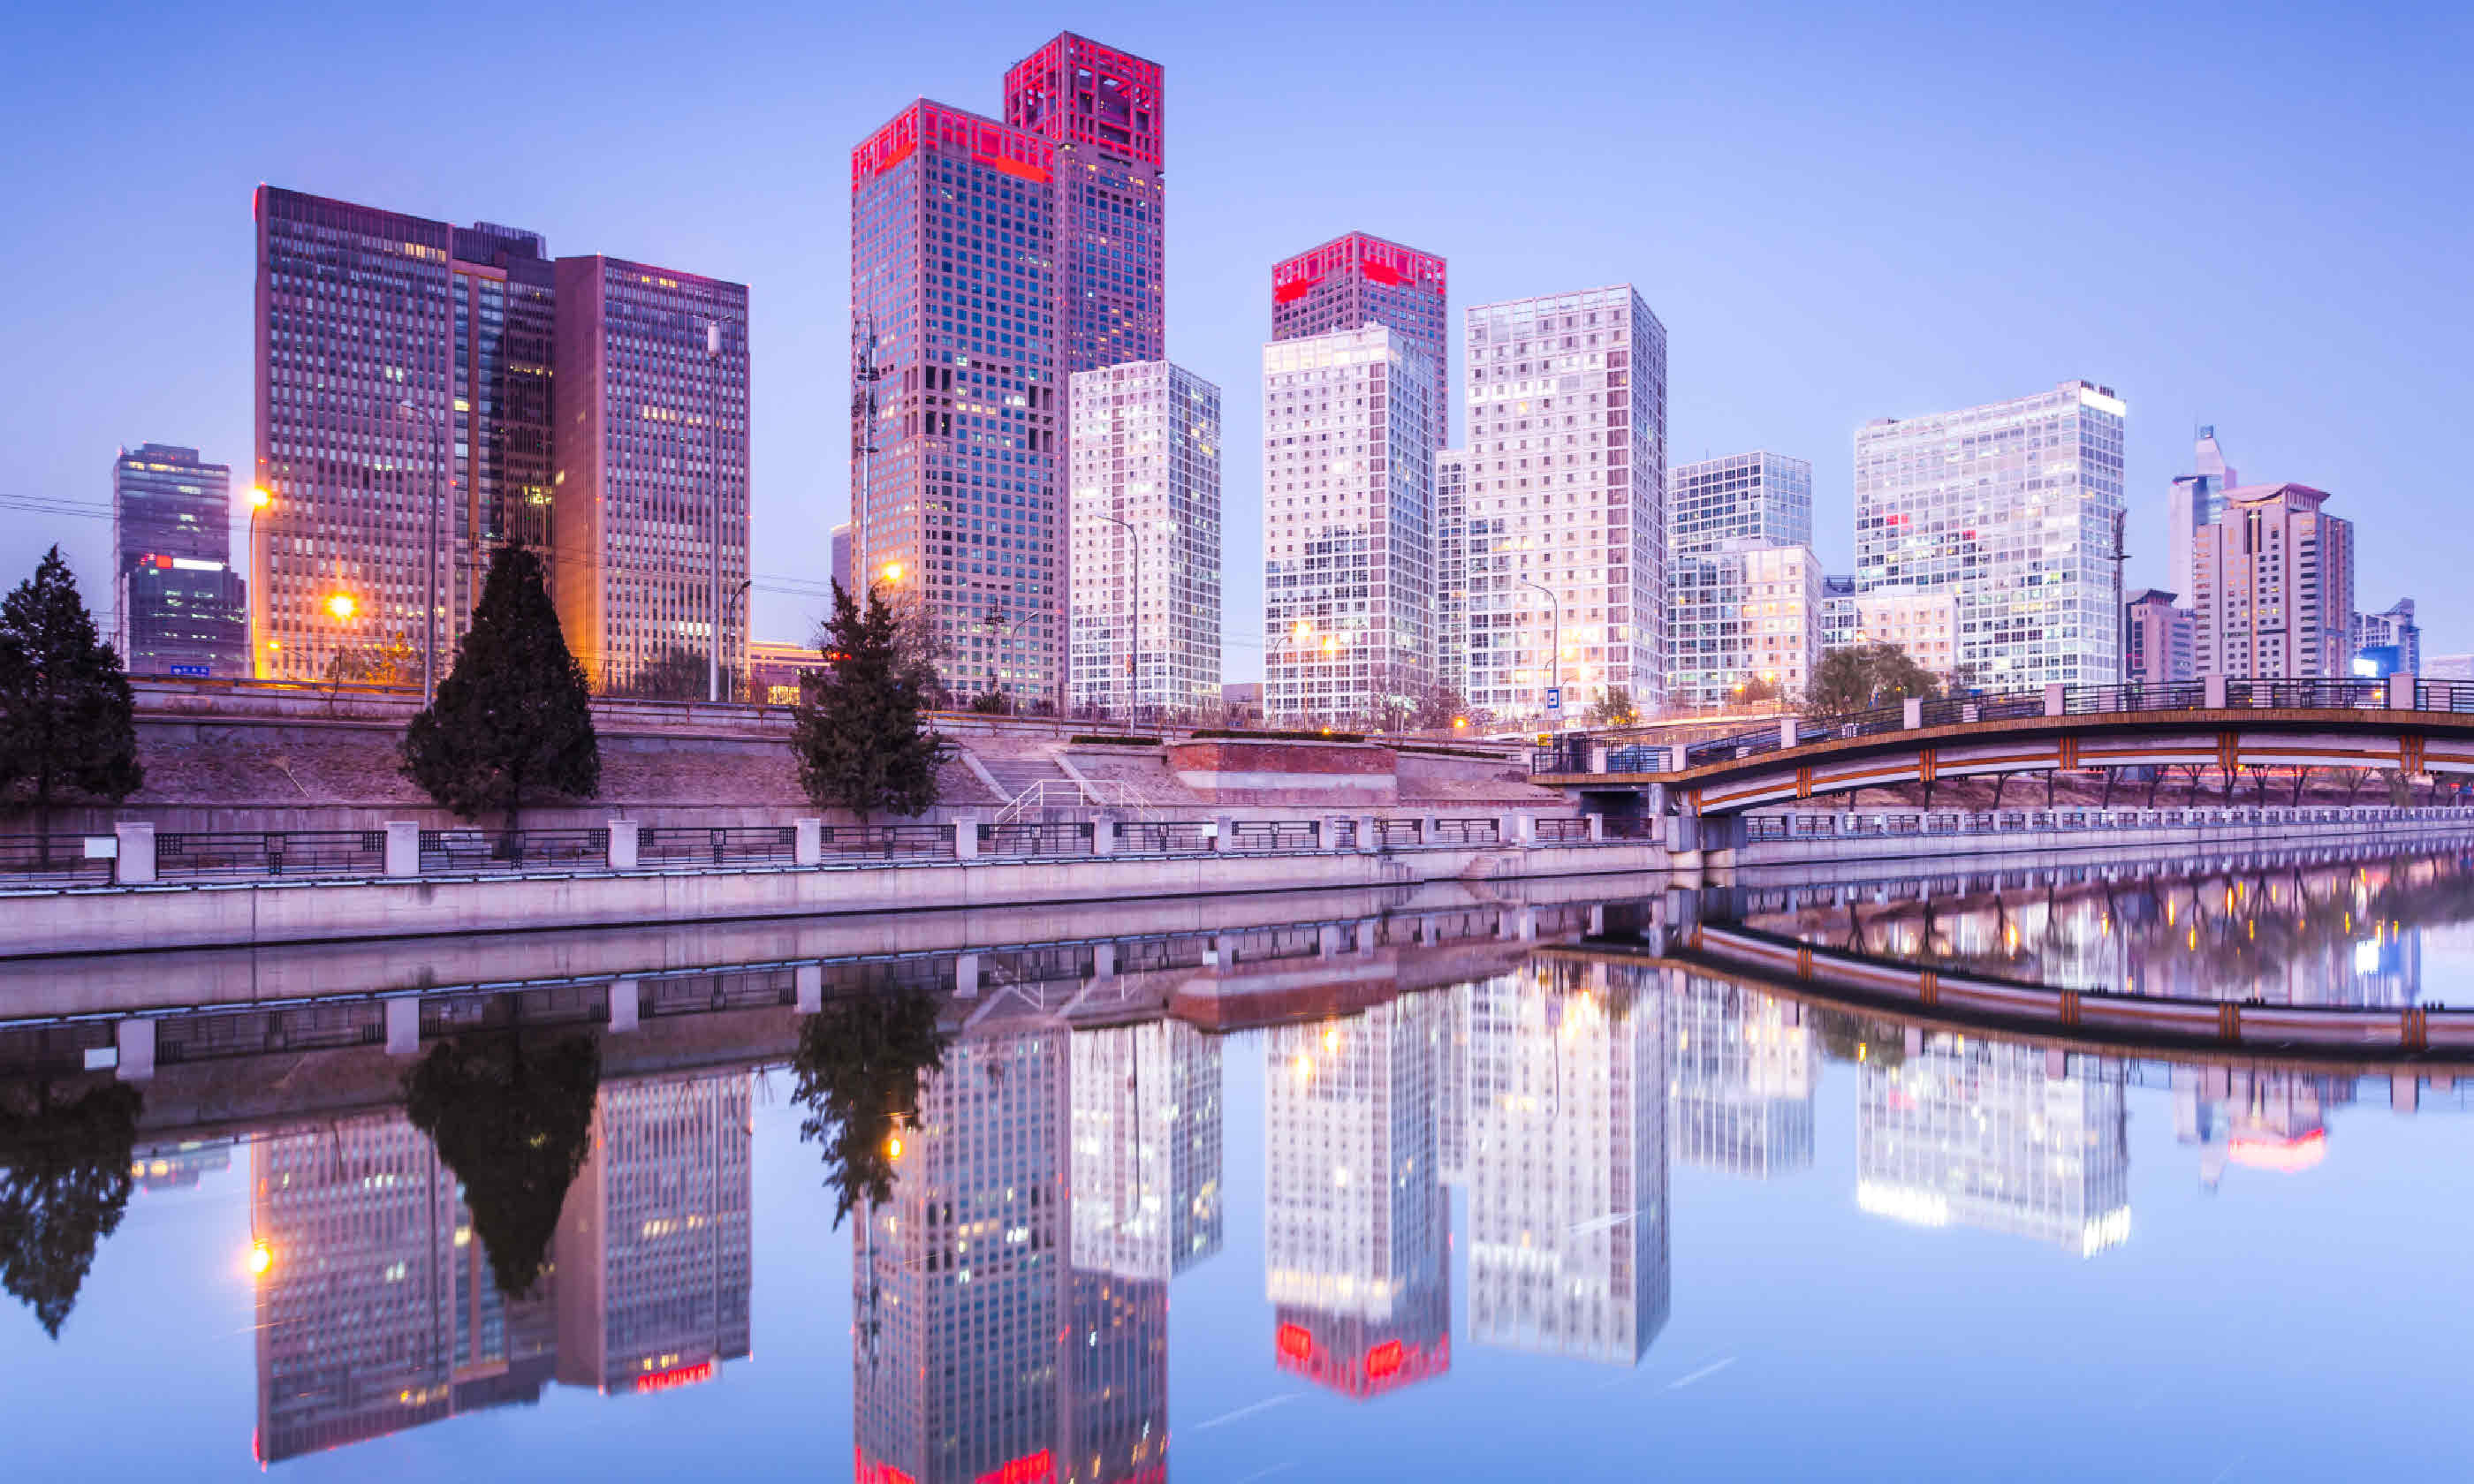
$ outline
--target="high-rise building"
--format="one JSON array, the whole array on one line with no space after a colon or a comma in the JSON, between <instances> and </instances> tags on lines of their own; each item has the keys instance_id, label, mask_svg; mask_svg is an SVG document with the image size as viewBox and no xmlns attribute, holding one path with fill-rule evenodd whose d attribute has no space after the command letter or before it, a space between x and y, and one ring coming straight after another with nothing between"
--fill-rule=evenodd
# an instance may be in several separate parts
<instances>
[{"instance_id":1,"label":"high-rise building","mask_svg":"<svg viewBox=\"0 0 2474 1484\"><path fill-rule=\"evenodd\" d=\"M1050 137L921 99L905 108L852 151L853 517L859 581L921 607L945 644L944 681L958 692L1004 691L1024 705L1063 703L1069 645L1064 622L1071 555L1060 503L1064 375L1057 314L1057 147Z\"/></svg>"},{"instance_id":2,"label":"high-rise building","mask_svg":"<svg viewBox=\"0 0 2474 1484\"><path fill-rule=\"evenodd\" d=\"M1165 360L1163 76L1158 64L1067 32L1009 68L1005 79L1006 123L1045 137L1055 145L1055 270L1052 278L1055 353L1066 373L1133 362Z\"/></svg>"},{"instance_id":3,"label":"high-rise building","mask_svg":"<svg viewBox=\"0 0 2474 1484\"><path fill-rule=\"evenodd\" d=\"M1133 1288L1079 1293L1070 1261L1070 1034L1053 1019L992 1005L991 1015L944 1046L942 1068L921 1077L915 1122L904 1143L890 1200L861 1203L854 1213L854 1371L857 1478L863 1484L962 1484L988 1477L1026 1481L1068 1476L1056 1460L1067 1445L1068 1388L1089 1375L1068 1343L1093 1350L1079 1297L1100 1306ZM1145 1314L1132 1311L1107 1323L1114 1365L1094 1361L1098 1378L1123 1377L1140 1359Z\"/></svg>"},{"instance_id":4,"label":"high-rise building","mask_svg":"<svg viewBox=\"0 0 2474 1484\"><path fill-rule=\"evenodd\" d=\"M1169 1280L1217 1254L1223 1242L1221 1042L1181 1021L1163 1019L1076 1033L1071 1040L1071 1256L1077 1270L1103 1271L1134 1280Z\"/></svg>"},{"instance_id":5,"label":"high-rise building","mask_svg":"<svg viewBox=\"0 0 2474 1484\"><path fill-rule=\"evenodd\" d=\"M1668 474L1666 507L1669 558L1740 542L1771 546L1811 546L1811 463L1762 450L1671 467Z\"/></svg>"},{"instance_id":6,"label":"high-rise building","mask_svg":"<svg viewBox=\"0 0 2474 1484\"><path fill-rule=\"evenodd\" d=\"M598 255L562 258L556 263L555 489L564 503L553 525L558 576L553 594L569 646L597 688L622 688L649 666L681 654L713 664L716 643L723 696L734 695L745 666L747 585L750 574L748 291L740 285Z\"/></svg>"},{"instance_id":7,"label":"high-rise building","mask_svg":"<svg viewBox=\"0 0 2474 1484\"><path fill-rule=\"evenodd\" d=\"M1807 1169L1813 1163L1813 1097L1821 1058L1798 1002L1755 993L1730 981L1677 973L1667 987L1672 1069L1669 1076L1670 1147L1677 1162L1764 1180Z\"/></svg>"},{"instance_id":8,"label":"high-rise building","mask_svg":"<svg viewBox=\"0 0 2474 1484\"><path fill-rule=\"evenodd\" d=\"M2213 426L2200 426L2195 434L2194 472L2174 477L2169 495L2166 556L2169 581L2178 594L2189 595L2196 592L2195 557L2197 533L2223 515L2225 491L2241 483L2237 471L2226 463Z\"/></svg>"},{"instance_id":9,"label":"high-rise building","mask_svg":"<svg viewBox=\"0 0 2474 1484\"><path fill-rule=\"evenodd\" d=\"M1169 362L1152 360L1075 372L1070 382L1071 701L1076 711L1163 717L1201 715L1214 708L1222 677L1221 393L1218 387Z\"/></svg>"},{"instance_id":10,"label":"high-rise building","mask_svg":"<svg viewBox=\"0 0 2474 1484\"><path fill-rule=\"evenodd\" d=\"M1467 684L1467 563L1466 489L1467 456L1466 450L1443 450L1435 458L1435 499L1437 629L1436 684L1456 697L1466 696Z\"/></svg>"},{"instance_id":11,"label":"high-rise building","mask_svg":"<svg viewBox=\"0 0 2474 1484\"><path fill-rule=\"evenodd\" d=\"M854 560L852 524L843 521L831 528L830 540L833 581L846 591L857 592L853 585Z\"/></svg>"},{"instance_id":12,"label":"high-rise building","mask_svg":"<svg viewBox=\"0 0 2474 1484\"><path fill-rule=\"evenodd\" d=\"M392 655L386 674L407 681L434 643L437 675L449 668L497 545L519 542L543 552L568 640L596 685L624 684L636 664L672 648L708 655L719 609L722 668L736 675L743 663L742 585L747 575L746 292L742 286L604 257L550 260L538 234L481 222L470 227L265 186L256 193L256 479L270 498L251 518L251 604L257 675L283 678L323 676L342 652Z\"/></svg>"},{"instance_id":13,"label":"high-rise building","mask_svg":"<svg viewBox=\"0 0 2474 1484\"><path fill-rule=\"evenodd\" d=\"M1905 585L1894 585L1856 594L1854 599L1856 624L1847 641L1858 644L1890 643L1898 646L1920 667L1945 682L1953 676L1957 650L1956 595L1946 589L1930 589Z\"/></svg>"},{"instance_id":14,"label":"high-rise building","mask_svg":"<svg viewBox=\"0 0 2474 1484\"><path fill-rule=\"evenodd\" d=\"M250 673L246 586L230 563L230 467L205 463L195 448L146 443L120 451L113 465L114 643L128 674L245 679Z\"/></svg>"},{"instance_id":15,"label":"high-rise building","mask_svg":"<svg viewBox=\"0 0 2474 1484\"><path fill-rule=\"evenodd\" d=\"M2403 598L2388 610L2377 612L2356 611L2352 617L2350 650L2358 670L2377 674L2421 674L2421 633L2415 618L2414 599Z\"/></svg>"},{"instance_id":16,"label":"high-rise building","mask_svg":"<svg viewBox=\"0 0 2474 1484\"><path fill-rule=\"evenodd\" d=\"M1670 1304L1667 1157L1665 1012L1655 977L1630 969L1539 963L1472 987L1468 1050L1468 1309L1470 1337L1478 1343L1628 1366L1637 1362L1667 1321Z\"/></svg>"},{"instance_id":17,"label":"high-rise building","mask_svg":"<svg viewBox=\"0 0 2474 1484\"><path fill-rule=\"evenodd\" d=\"M2177 606L2173 592L2151 588L2131 595L2125 606L2123 678L2125 682L2139 684L2168 683L2195 679L2193 611Z\"/></svg>"},{"instance_id":18,"label":"high-rise building","mask_svg":"<svg viewBox=\"0 0 2474 1484\"><path fill-rule=\"evenodd\" d=\"M324 1122L313 1130L261 1137L250 1142L251 1233L267 1257L256 1289L257 1417L254 1444L261 1465L362 1442L483 1407L537 1401L553 1367L557 1329L548 1280L513 1299L500 1291L454 1173L400 1110Z\"/></svg>"},{"instance_id":19,"label":"high-rise building","mask_svg":"<svg viewBox=\"0 0 2474 1484\"><path fill-rule=\"evenodd\" d=\"M1819 639L1824 655L1861 642L1862 619L1856 604L1856 579L1851 575L1824 574L1822 581L1819 627Z\"/></svg>"},{"instance_id":20,"label":"high-rise building","mask_svg":"<svg viewBox=\"0 0 2474 1484\"><path fill-rule=\"evenodd\" d=\"M1551 698L1566 717L1620 691L1644 711L1661 705L1666 675L1665 578L1666 337L1664 327L1630 285L1471 306L1465 315L1468 414L1467 491L1468 703L1510 715L1548 715Z\"/></svg>"},{"instance_id":21,"label":"high-rise building","mask_svg":"<svg viewBox=\"0 0 2474 1484\"><path fill-rule=\"evenodd\" d=\"M1275 723L1387 720L1418 706L1434 682L1435 618L1432 377L1426 354L1393 329L1371 323L1263 347L1266 716Z\"/></svg>"},{"instance_id":22,"label":"high-rise building","mask_svg":"<svg viewBox=\"0 0 2474 1484\"><path fill-rule=\"evenodd\" d=\"M2327 491L2290 483L2227 490L2221 516L2196 534L2194 661L2197 675L2266 679L2337 678L2352 673L2353 554L2351 522L2324 512Z\"/></svg>"},{"instance_id":23,"label":"high-rise building","mask_svg":"<svg viewBox=\"0 0 2474 1484\"><path fill-rule=\"evenodd\" d=\"M1439 451L1450 442L1447 323L1447 269L1445 259L1360 232L1351 232L1277 263L1273 270L1272 339L1276 342L1357 329L1370 323L1387 326L1423 354L1432 414L1430 450Z\"/></svg>"},{"instance_id":24,"label":"high-rise building","mask_svg":"<svg viewBox=\"0 0 2474 1484\"><path fill-rule=\"evenodd\" d=\"M1745 699L1746 689L1758 682L1774 699L1802 696L1821 657L1819 619L1822 598L1820 563L1808 547L1760 545L1739 538L1717 548L1668 559L1670 658L1667 695L1670 706L1687 708L1720 707Z\"/></svg>"},{"instance_id":25,"label":"high-rise building","mask_svg":"<svg viewBox=\"0 0 2474 1484\"><path fill-rule=\"evenodd\" d=\"M2119 677L2121 607L2118 523L2122 508L2123 405L2107 387L2069 380L2048 393L1918 418L1876 420L1857 432L1855 448L1858 589L1904 585L1953 592L1957 603L1955 671L1990 692L2051 683L2110 683Z\"/></svg>"},{"instance_id":26,"label":"high-rise building","mask_svg":"<svg viewBox=\"0 0 2474 1484\"><path fill-rule=\"evenodd\" d=\"M2089 1256L2127 1240L2130 1221L2125 1104L2121 1074L2102 1064L2056 1073L2043 1051L2023 1044L1935 1032L1898 1065L1873 1059L1858 1067L1857 1205L1868 1213L1924 1226L1959 1225L2022 1235Z\"/></svg>"},{"instance_id":27,"label":"high-rise building","mask_svg":"<svg viewBox=\"0 0 2474 1484\"><path fill-rule=\"evenodd\" d=\"M1265 1257L1267 1297L1274 1306L1274 1362L1344 1395L1365 1399L1449 1370L1449 1201L1440 1178L1434 1110L1437 1053L1443 1017L1438 996L1422 995L1385 1002L1350 1018L1278 1026L1266 1033Z\"/></svg>"},{"instance_id":28,"label":"high-rise building","mask_svg":"<svg viewBox=\"0 0 2474 1484\"><path fill-rule=\"evenodd\" d=\"M752 1264L751 1073L740 1071L654 1077L601 1085L588 1157L567 1193L555 1239L559 1382L623 1394L659 1391L713 1379L725 1362L750 1353Z\"/></svg>"}]
</instances>

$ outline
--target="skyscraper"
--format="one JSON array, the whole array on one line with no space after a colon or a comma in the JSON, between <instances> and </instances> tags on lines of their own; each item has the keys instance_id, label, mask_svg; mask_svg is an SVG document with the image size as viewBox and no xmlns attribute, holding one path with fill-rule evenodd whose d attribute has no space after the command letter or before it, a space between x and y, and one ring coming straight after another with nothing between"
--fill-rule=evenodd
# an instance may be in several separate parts
<instances>
[{"instance_id":1,"label":"skyscraper","mask_svg":"<svg viewBox=\"0 0 2474 1484\"><path fill-rule=\"evenodd\" d=\"M2194 661L2197 675L2266 679L2337 678L2351 674L2354 586L2351 522L2324 513L2327 491L2290 483L2229 489L2219 519L2200 530L2195 541Z\"/></svg>"},{"instance_id":2,"label":"skyscraper","mask_svg":"<svg viewBox=\"0 0 2474 1484\"><path fill-rule=\"evenodd\" d=\"M1465 696L1467 685L1467 559L1466 493L1467 451L1443 449L1435 459L1435 500L1437 627L1437 684L1456 697Z\"/></svg>"},{"instance_id":3,"label":"skyscraper","mask_svg":"<svg viewBox=\"0 0 2474 1484\"><path fill-rule=\"evenodd\" d=\"M1666 514L1670 558L1739 541L1775 546L1811 546L1811 467L1808 461L1758 451L1675 466L1668 472Z\"/></svg>"},{"instance_id":4,"label":"skyscraper","mask_svg":"<svg viewBox=\"0 0 2474 1484\"><path fill-rule=\"evenodd\" d=\"M1550 690L1560 690L1560 715L1569 717L1619 690L1645 710L1661 704L1667 672L1665 617L1666 337L1662 324L1629 284L1476 306L1466 311L1467 386L1468 702L1512 715L1547 715Z\"/></svg>"},{"instance_id":5,"label":"skyscraper","mask_svg":"<svg viewBox=\"0 0 2474 1484\"><path fill-rule=\"evenodd\" d=\"M2069 380L2049 393L1907 419L1877 419L1856 434L1857 588L1901 585L1953 591L1957 605L1956 674L1967 682L1994 692L2061 682L2108 684L2119 678L2121 611L2117 524L2122 509L2123 405L2107 387Z\"/></svg>"},{"instance_id":6,"label":"skyscraper","mask_svg":"<svg viewBox=\"0 0 2474 1484\"><path fill-rule=\"evenodd\" d=\"M408 682L434 643L436 675L449 669L497 546L514 541L543 551L569 644L596 685L624 684L636 663L669 647L706 655L719 607L724 668L740 666L745 628L731 612L747 570L745 288L613 258L549 259L538 234L482 222L470 227L264 186L256 193L256 481L271 498L252 518L250 592L259 676L304 678L325 674L339 652L391 653L390 678ZM716 531L721 558L720 604L713 602ZM706 349L713 320L723 328L718 358Z\"/></svg>"},{"instance_id":7,"label":"skyscraper","mask_svg":"<svg viewBox=\"0 0 2474 1484\"><path fill-rule=\"evenodd\" d=\"M1808 546L1758 544L1738 538L1716 548L1669 558L1670 704L1680 707L1721 707L1765 690L1770 701L1802 696L1820 658L1821 570Z\"/></svg>"},{"instance_id":8,"label":"skyscraper","mask_svg":"<svg viewBox=\"0 0 2474 1484\"><path fill-rule=\"evenodd\" d=\"M1276 342L1356 329L1372 323L1392 329L1424 355L1433 415L1431 449L1439 451L1450 442L1448 355L1446 318L1447 274L1445 259L1360 232L1351 232L1277 263L1273 272L1272 339Z\"/></svg>"},{"instance_id":9,"label":"skyscraper","mask_svg":"<svg viewBox=\"0 0 2474 1484\"><path fill-rule=\"evenodd\" d=\"M1075 708L1153 717L1201 715L1217 703L1222 671L1221 395L1218 387L1171 363L1153 360L1077 372L1071 377L1071 700Z\"/></svg>"},{"instance_id":10,"label":"skyscraper","mask_svg":"<svg viewBox=\"0 0 2474 1484\"><path fill-rule=\"evenodd\" d=\"M1667 1165L1665 1012L1653 971L1539 962L1473 988L1469 1031L1468 1303L1470 1336L1478 1343L1627 1366L1637 1363L1667 1321L1670 1302Z\"/></svg>"},{"instance_id":11,"label":"skyscraper","mask_svg":"<svg viewBox=\"0 0 2474 1484\"><path fill-rule=\"evenodd\" d=\"M2193 473L2175 476L2169 493L2166 553L2169 582L2187 601L2195 591L2195 544L2198 531L2221 517L2226 491L2240 483L2238 473L2226 463L2213 426L2203 425L2196 430Z\"/></svg>"},{"instance_id":12,"label":"skyscraper","mask_svg":"<svg viewBox=\"0 0 2474 1484\"><path fill-rule=\"evenodd\" d=\"M1056 318L1056 145L1047 136L921 99L904 109L852 151L853 518L859 582L920 606L947 643L946 682L959 692L1005 691L1024 705L1063 702L1069 644L1064 621L1071 557L1061 504L1064 367Z\"/></svg>"},{"instance_id":13,"label":"skyscraper","mask_svg":"<svg viewBox=\"0 0 2474 1484\"><path fill-rule=\"evenodd\" d=\"M129 674L246 679L249 655L245 585L230 564L230 468L203 462L195 448L146 443L133 451L122 448L113 466L114 644Z\"/></svg>"},{"instance_id":14,"label":"skyscraper","mask_svg":"<svg viewBox=\"0 0 2474 1484\"><path fill-rule=\"evenodd\" d=\"M2357 660L2365 661L2378 673L2421 674L2421 631L2415 619L2414 599L2405 597L2384 611L2357 611L2353 614L2350 652Z\"/></svg>"},{"instance_id":15,"label":"skyscraper","mask_svg":"<svg viewBox=\"0 0 2474 1484\"><path fill-rule=\"evenodd\" d=\"M1432 370L1423 350L1380 323L1264 346L1265 717L1275 722L1383 721L1416 708L1433 682L1435 603L1433 511Z\"/></svg>"},{"instance_id":16,"label":"skyscraper","mask_svg":"<svg viewBox=\"0 0 2474 1484\"><path fill-rule=\"evenodd\" d=\"M564 506L554 525L558 579L553 593L569 646L596 688L619 689L667 656L684 655L709 667L717 650L723 698L734 696L745 663L750 542L748 467L748 296L740 285L598 255L562 258L556 265L555 488Z\"/></svg>"},{"instance_id":17,"label":"skyscraper","mask_svg":"<svg viewBox=\"0 0 2474 1484\"><path fill-rule=\"evenodd\" d=\"M1157 362L1166 358L1164 298L1164 127L1161 67L1067 31L1008 69L1005 79L1005 122L1051 140L1055 148L1054 331L1062 369L1068 373L1131 362Z\"/></svg>"},{"instance_id":18,"label":"skyscraper","mask_svg":"<svg viewBox=\"0 0 2474 1484\"><path fill-rule=\"evenodd\" d=\"M2184 682L2195 679L2194 640L2195 619L2192 610L2175 605L2175 593L2152 588L2131 595L2125 606L2124 682L2146 684Z\"/></svg>"}]
</instances>

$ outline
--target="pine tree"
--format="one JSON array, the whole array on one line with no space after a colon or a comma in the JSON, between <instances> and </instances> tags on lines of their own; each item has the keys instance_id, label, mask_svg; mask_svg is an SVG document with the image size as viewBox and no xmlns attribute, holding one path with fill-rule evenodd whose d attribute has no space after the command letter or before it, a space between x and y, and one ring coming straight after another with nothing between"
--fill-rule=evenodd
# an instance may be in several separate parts
<instances>
[{"instance_id":1,"label":"pine tree","mask_svg":"<svg viewBox=\"0 0 2474 1484\"><path fill-rule=\"evenodd\" d=\"M0 794L30 782L47 864L49 817L56 795L63 789L117 802L141 786L143 776L135 755L133 695L118 655L101 638L57 545L46 554L34 575L0 602Z\"/></svg>"},{"instance_id":2,"label":"pine tree","mask_svg":"<svg viewBox=\"0 0 2474 1484\"><path fill-rule=\"evenodd\" d=\"M584 670L569 651L544 583L541 559L527 548L508 544L496 551L470 631L459 645L452 670L438 686L434 705L413 717L404 745L404 772L440 804L467 821L494 807L504 811L509 833L515 832L526 792L591 799L598 792L598 754Z\"/></svg>"},{"instance_id":3,"label":"pine tree","mask_svg":"<svg viewBox=\"0 0 2474 1484\"><path fill-rule=\"evenodd\" d=\"M88 1089L68 1104L53 1102L49 1079L36 1080L32 1108L20 1108L12 1098L0 1097L0 1286L31 1305L43 1328L54 1339L72 1309L101 1242L115 1232L133 1189L131 1168L141 1095L125 1082Z\"/></svg>"},{"instance_id":4,"label":"pine tree","mask_svg":"<svg viewBox=\"0 0 2474 1484\"><path fill-rule=\"evenodd\" d=\"M529 1047L513 1032L452 1039L436 1043L406 1077L406 1117L432 1139L441 1157L457 1176L501 1292L518 1296L530 1290L547 1264L566 1195L590 1152L600 1073L599 1049L589 1036L568 1037L545 1047Z\"/></svg>"},{"instance_id":5,"label":"pine tree","mask_svg":"<svg viewBox=\"0 0 2474 1484\"><path fill-rule=\"evenodd\" d=\"M920 666L903 642L902 621L877 589L870 588L863 609L837 582L834 613L820 646L832 668L803 674L800 701L794 706L792 744L803 790L816 805L847 807L862 820L879 811L915 817L935 802L939 738L923 727Z\"/></svg>"}]
</instances>

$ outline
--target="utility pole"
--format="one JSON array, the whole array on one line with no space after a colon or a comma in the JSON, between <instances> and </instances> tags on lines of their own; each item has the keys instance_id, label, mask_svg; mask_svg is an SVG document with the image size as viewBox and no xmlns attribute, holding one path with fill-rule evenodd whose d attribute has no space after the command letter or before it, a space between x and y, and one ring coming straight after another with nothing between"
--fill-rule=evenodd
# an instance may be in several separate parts
<instances>
[{"instance_id":1,"label":"utility pole","mask_svg":"<svg viewBox=\"0 0 2474 1484\"><path fill-rule=\"evenodd\" d=\"M2126 511L2117 509L2111 515L2112 559L2115 569L2115 581L2113 609L2116 621L2115 656L2117 671L2117 683L2127 683L2127 619L2124 580Z\"/></svg>"},{"instance_id":2,"label":"utility pole","mask_svg":"<svg viewBox=\"0 0 2474 1484\"><path fill-rule=\"evenodd\" d=\"M877 384L885 377L885 371L876 360L877 339L872 317L862 315L853 323L854 389L852 397L853 447L860 464L860 479L852 515L855 545L854 577L864 592L871 579L861 574L874 572L879 566L870 538L872 523L868 513L872 490L872 456L876 449Z\"/></svg>"},{"instance_id":3,"label":"utility pole","mask_svg":"<svg viewBox=\"0 0 2474 1484\"><path fill-rule=\"evenodd\" d=\"M1131 607L1128 631L1128 721L1139 726L1140 707L1138 658L1140 646L1139 612L1140 578L1139 574L1140 549L1139 534L1133 525L1117 515L1103 514L1100 517L1118 526L1126 532L1130 544L1132 567L1130 603Z\"/></svg>"}]
</instances>

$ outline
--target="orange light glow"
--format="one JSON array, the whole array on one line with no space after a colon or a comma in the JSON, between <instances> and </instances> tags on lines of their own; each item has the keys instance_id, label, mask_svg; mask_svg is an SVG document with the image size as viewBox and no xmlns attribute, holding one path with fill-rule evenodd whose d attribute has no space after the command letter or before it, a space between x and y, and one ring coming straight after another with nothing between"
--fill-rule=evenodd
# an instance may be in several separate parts
<instances>
[{"instance_id":1,"label":"orange light glow","mask_svg":"<svg viewBox=\"0 0 2474 1484\"><path fill-rule=\"evenodd\" d=\"M250 1273L255 1277L261 1277L271 1270L274 1256L270 1245L262 1240L254 1243L247 1256L246 1264Z\"/></svg>"},{"instance_id":2,"label":"orange light glow","mask_svg":"<svg viewBox=\"0 0 2474 1484\"><path fill-rule=\"evenodd\" d=\"M357 610L357 601L350 594L337 593L327 597L326 608L332 616L339 620L350 620Z\"/></svg>"},{"instance_id":3,"label":"orange light glow","mask_svg":"<svg viewBox=\"0 0 2474 1484\"><path fill-rule=\"evenodd\" d=\"M272 495L263 489L255 488L250 491L249 499L252 509L264 509L272 503Z\"/></svg>"}]
</instances>

